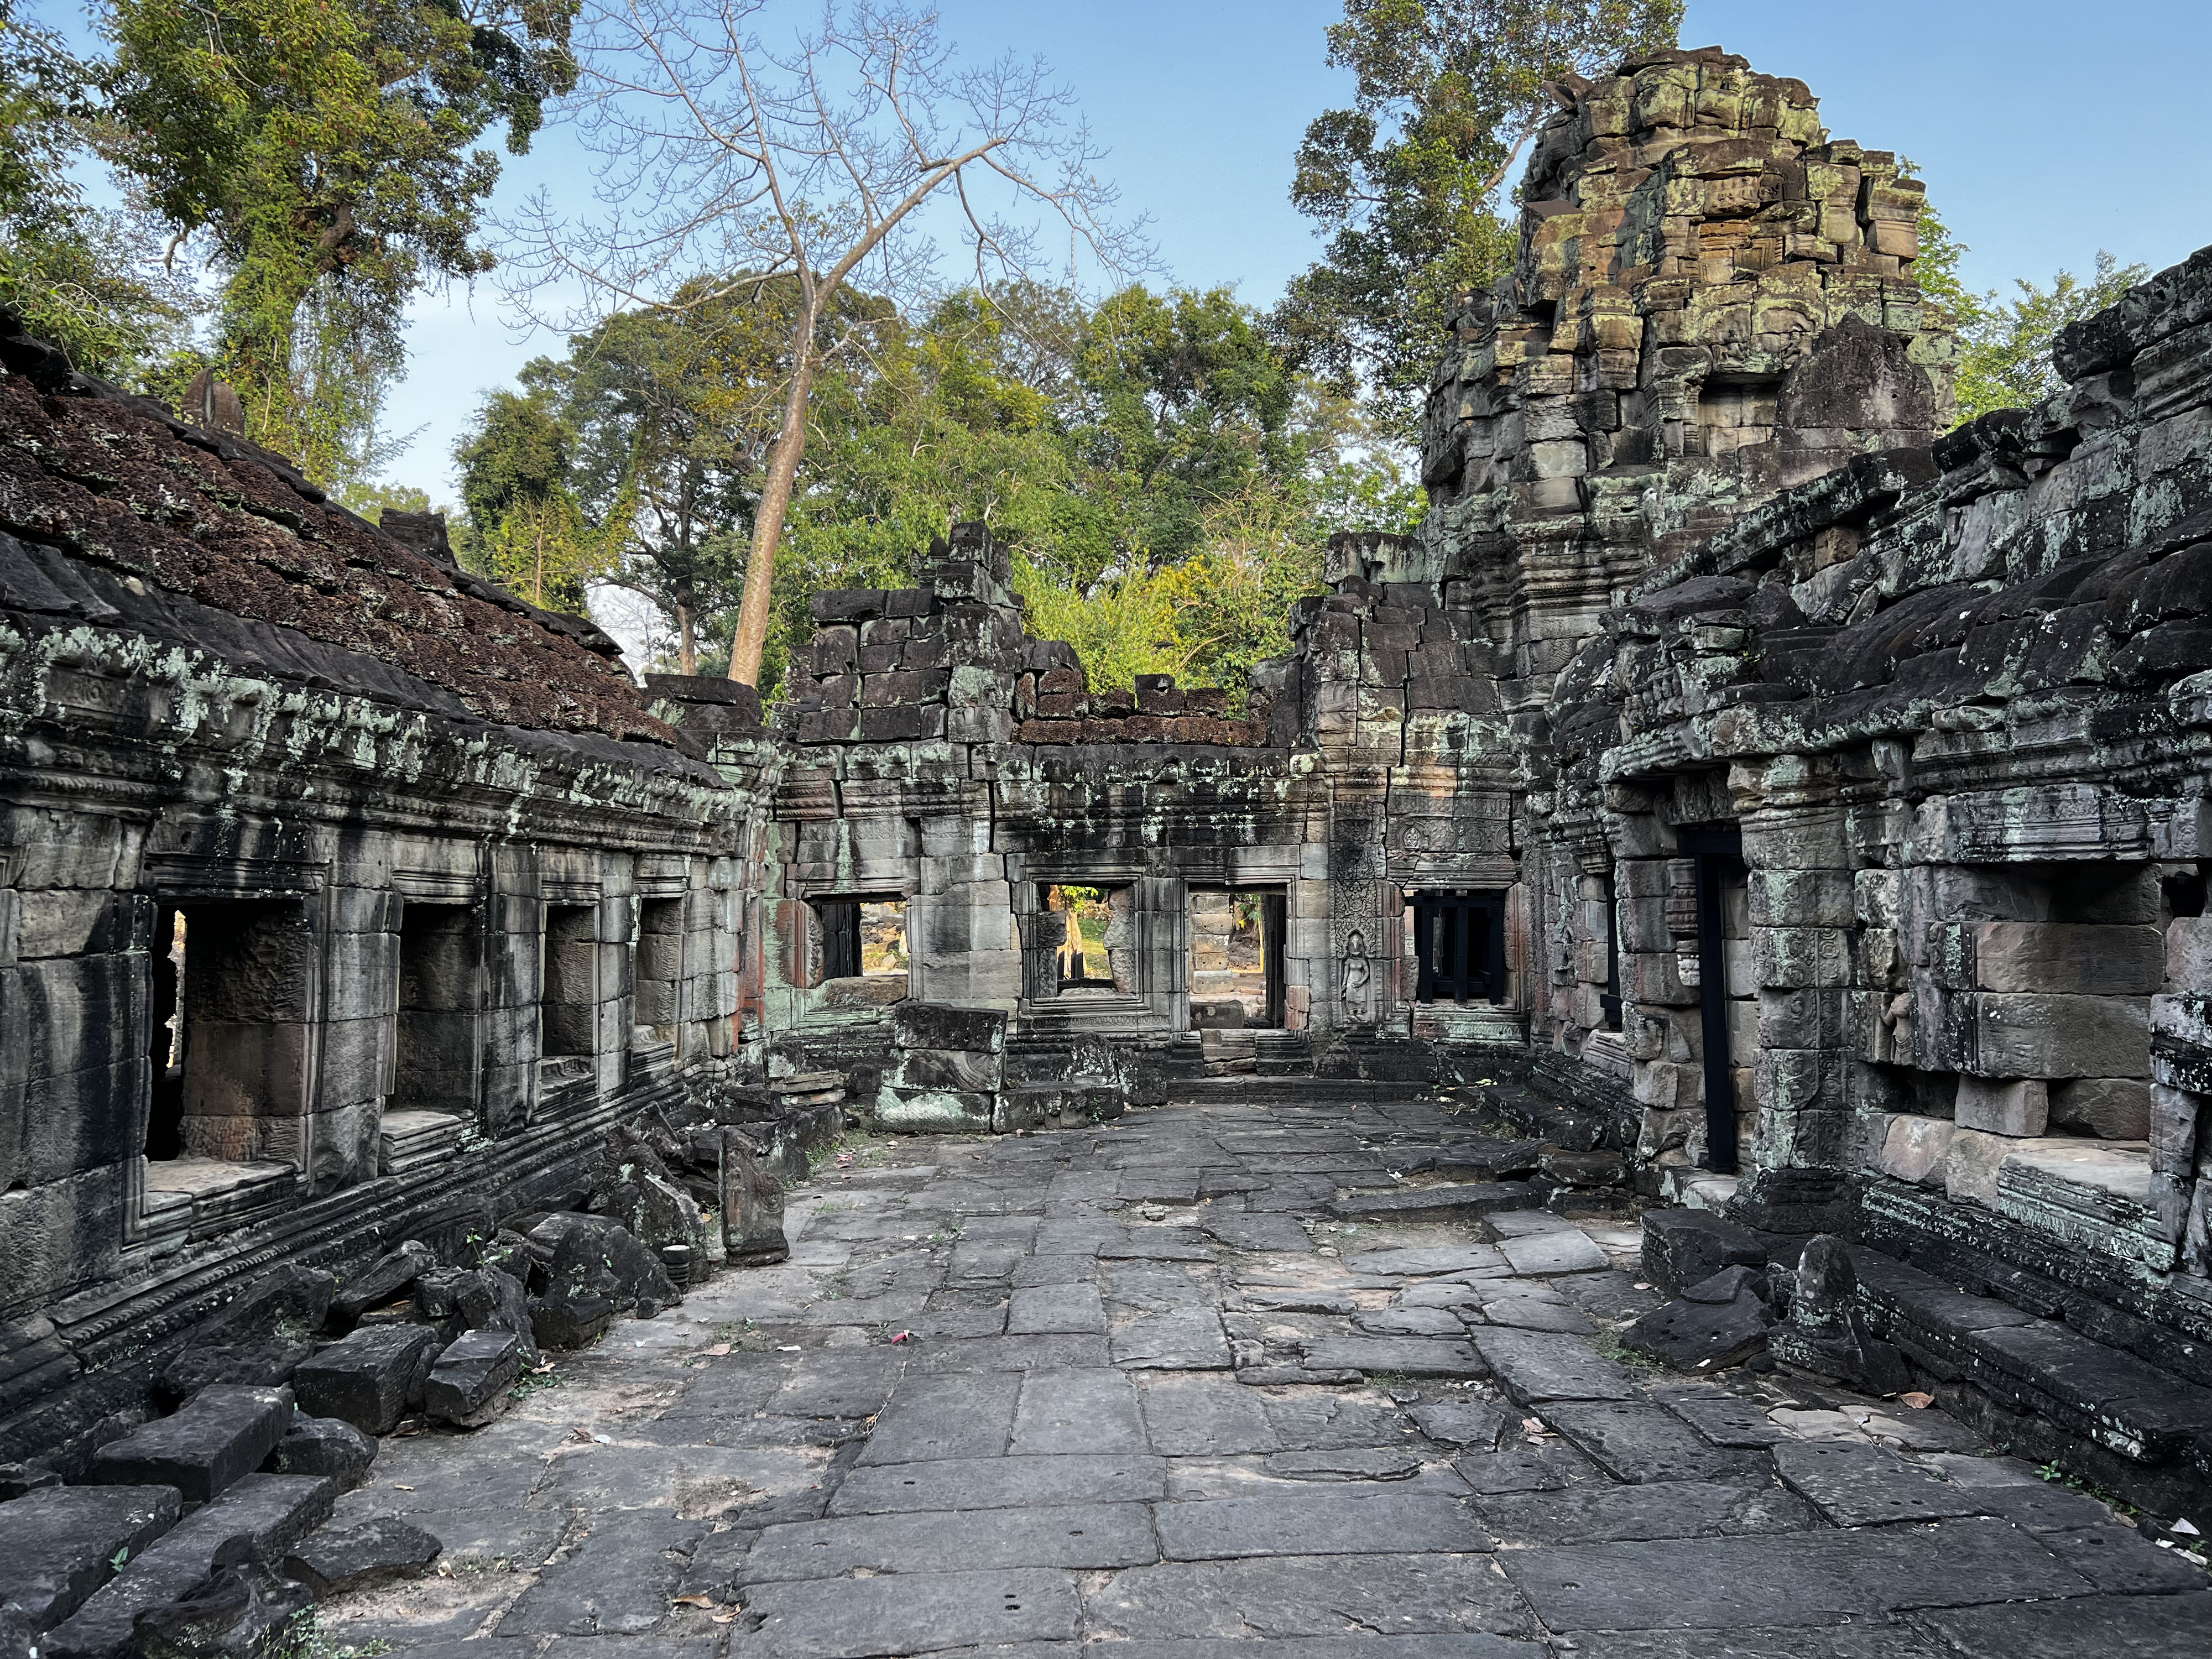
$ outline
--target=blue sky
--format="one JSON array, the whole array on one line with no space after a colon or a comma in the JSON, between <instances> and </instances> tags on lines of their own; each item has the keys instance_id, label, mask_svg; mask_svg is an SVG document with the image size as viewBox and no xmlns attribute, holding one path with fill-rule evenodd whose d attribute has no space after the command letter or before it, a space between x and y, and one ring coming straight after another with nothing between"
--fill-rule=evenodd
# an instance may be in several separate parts
<instances>
[{"instance_id":1,"label":"blue sky","mask_svg":"<svg viewBox=\"0 0 2212 1659\"><path fill-rule=\"evenodd\" d=\"M1831 134L1903 153L1919 163L1935 200L1969 252L1964 275L1979 289L2091 265L2100 247L2158 268L2212 240L2212 172L2201 159L2207 138L2202 106L2189 88L2212 66L2212 6L2204 0L1856 0L1847 5L1785 0L1691 0L1683 40L1741 52L1760 70L1802 78L1820 97ZM1348 79L1324 65L1323 29L1342 13L1340 0L1125 0L1109 5L1014 0L939 0L947 32L974 56L1042 52L1076 91L1130 208L1150 215L1167 279L1202 287L1230 283L1251 303L1267 304L1316 254L1319 241L1286 199L1291 155L1308 119L1348 96ZM528 357L558 346L550 336L519 342L504 325L498 295L485 286L415 307L410 372L387 409L392 430L421 432L390 475L450 500L448 451L484 389L507 382ZM509 162L499 199L513 204L537 185L577 179L580 158L562 134L549 134L531 158Z\"/></svg>"}]
</instances>

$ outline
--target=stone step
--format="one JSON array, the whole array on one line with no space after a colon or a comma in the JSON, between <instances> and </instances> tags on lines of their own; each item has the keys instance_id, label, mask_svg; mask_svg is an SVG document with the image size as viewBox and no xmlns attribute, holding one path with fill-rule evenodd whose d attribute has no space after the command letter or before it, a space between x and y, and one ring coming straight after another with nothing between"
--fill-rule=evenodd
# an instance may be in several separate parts
<instances>
[{"instance_id":1,"label":"stone step","mask_svg":"<svg viewBox=\"0 0 2212 1659\"><path fill-rule=\"evenodd\" d=\"M380 1125L380 1170L385 1176L406 1175L440 1166L457 1151L465 1126L461 1119L447 1114L421 1110L386 1112Z\"/></svg>"},{"instance_id":2,"label":"stone step","mask_svg":"<svg viewBox=\"0 0 2212 1659\"><path fill-rule=\"evenodd\" d=\"M290 1389L220 1384L203 1389L175 1414L148 1423L99 1449L92 1459L91 1479L95 1484L128 1486L159 1485L177 1487L186 1503L204 1504L257 1468L269 1456L289 1427L295 1413Z\"/></svg>"},{"instance_id":3,"label":"stone step","mask_svg":"<svg viewBox=\"0 0 2212 1659\"><path fill-rule=\"evenodd\" d=\"M337 1491L335 1481L309 1476L253 1474L241 1478L214 1501L203 1505L145 1550L128 1559L121 1571L40 1644L41 1659L118 1659L131 1649L135 1616L143 1610L185 1599L212 1576L220 1551L248 1540L267 1561L276 1562L329 1516Z\"/></svg>"},{"instance_id":4,"label":"stone step","mask_svg":"<svg viewBox=\"0 0 2212 1659\"><path fill-rule=\"evenodd\" d=\"M126 1561L169 1530L179 1520L183 1502L173 1486L106 1486L42 1488L0 1505L0 1603L19 1606L38 1632L49 1630L70 1618L113 1576L118 1559Z\"/></svg>"},{"instance_id":5,"label":"stone step","mask_svg":"<svg viewBox=\"0 0 2212 1659\"><path fill-rule=\"evenodd\" d=\"M2053 1462L2156 1515L2198 1516L2212 1512L2212 1390L2054 1320L2036 1316L1995 1296L1971 1295L1937 1277L1861 1244L1852 1249L1861 1299L1874 1334L1896 1346L1945 1407L1988 1437L1992 1443L2036 1462Z\"/></svg>"}]
</instances>

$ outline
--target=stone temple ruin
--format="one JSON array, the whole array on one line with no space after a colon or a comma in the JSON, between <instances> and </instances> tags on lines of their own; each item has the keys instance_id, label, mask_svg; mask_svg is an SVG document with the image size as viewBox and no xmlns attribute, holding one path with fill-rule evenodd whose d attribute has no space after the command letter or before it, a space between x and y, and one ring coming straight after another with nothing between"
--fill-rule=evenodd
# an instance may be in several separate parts
<instances>
[{"instance_id":1,"label":"stone temple ruin","mask_svg":"<svg viewBox=\"0 0 2212 1659\"><path fill-rule=\"evenodd\" d=\"M20 332L0 339L0 1450L18 1487L154 1478L165 1425L252 1418L248 1466L333 1473L343 1461L272 1404L385 1429L406 1408L479 1421L541 1344L575 1343L714 1268L776 1254L778 1190L840 1125L988 1133L1100 1121L1191 1090L1404 1095L1510 1077L1528 1085L1526 1164L1471 1172L1533 1204L1654 1208L1646 1231L1669 1262L1788 1260L1810 1234L1854 1243L1774 1346L1794 1363L1934 1392L1986 1436L2168 1513L2212 1484L2212 249L2059 337L2056 395L1953 430L1952 340L1913 279L1920 188L1889 155L1828 137L1808 88L1711 50L1658 55L1566 92L1531 161L1513 270L1462 309L1434 379L1421 461L1432 508L1418 536L1345 536L1245 702L1158 680L1093 690L1068 646L1030 638L988 532L956 526L900 591L817 594L816 639L775 709L722 681L626 675L608 639L457 569L434 520L358 520L273 455L82 377Z\"/></svg>"}]
</instances>

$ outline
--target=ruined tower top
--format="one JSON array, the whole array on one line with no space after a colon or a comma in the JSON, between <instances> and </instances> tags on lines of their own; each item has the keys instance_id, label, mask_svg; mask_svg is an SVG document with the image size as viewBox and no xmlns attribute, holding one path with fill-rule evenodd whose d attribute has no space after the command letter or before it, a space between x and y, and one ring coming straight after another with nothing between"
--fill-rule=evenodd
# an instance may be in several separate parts
<instances>
[{"instance_id":1,"label":"ruined tower top","mask_svg":"<svg viewBox=\"0 0 2212 1659\"><path fill-rule=\"evenodd\" d=\"M1430 397L1422 458L1433 509L1421 540L1431 579L1466 580L1471 602L1511 617L1524 672L1539 685L1625 583L1724 527L1747 509L1870 450L1927 444L1951 422L1953 338L1913 280L1923 186L1903 175L1894 155L1827 137L1803 82L1753 72L1743 58L1705 48L1634 59L1605 79L1562 86L1563 106L1539 135L1524 184L1519 248L1512 270L1462 309Z\"/></svg>"}]
</instances>

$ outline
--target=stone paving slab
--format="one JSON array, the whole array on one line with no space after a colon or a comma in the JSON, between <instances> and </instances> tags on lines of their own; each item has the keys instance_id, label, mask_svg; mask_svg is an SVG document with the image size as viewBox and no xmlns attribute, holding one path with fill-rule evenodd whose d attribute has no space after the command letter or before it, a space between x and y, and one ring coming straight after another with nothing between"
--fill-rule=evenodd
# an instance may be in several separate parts
<instances>
[{"instance_id":1,"label":"stone paving slab","mask_svg":"<svg viewBox=\"0 0 2212 1659\"><path fill-rule=\"evenodd\" d=\"M1073 1639L1081 1626L1081 1601L1073 1575L1053 1570L1013 1569L899 1574L883 1577L756 1585L744 1613L750 1628L732 1638L730 1659L873 1659L874 1656L919 1653L982 1645Z\"/></svg>"},{"instance_id":2,"label":"stone paving slab","mask_svg":"<svg viewBox=\"0 0 2212 1659\"><path fill-rule=\"evenodd\" d=\"M1967 1520L1899 1531L1826 1532L1675 1541L1583 1545L1502 1552L1499 1559L1545 1624L1554 1632L1831 1623L1845 1617L2009 1601L2089 1595L2094 1588L2019 1528L1989 1520Z\"/></svg>"},{"instance_id":3,"label":"stone paving slab","mask_svg":"<svg viewBox=\"0 0 2212 1659\"><path fill-rule=\"evenodd\" d=\"M1447 1553L1493 1550L1496 1542L1474 1524L1463 1505L1452 1498L1412 1492L1371 1493L1362 1492L1279 1492L1241 1498L1164 1504L1157 1513L1162 1552L1171 1561L1304 1554L1334 1556L1370 1553Z\"/></svg>"},{"instance_id":4,"label":"stone paving slab","mask_svg":"<svg viewBox=\"0 0 2212 1659\"><path fill-rule=\"evenodd\" d=\"M1060 1505L1088 1501L1113 1503L1149 1501L1165 1495L1165 1467L1154 1456L1068 1456L952 1460L942 1462L856 1468L843 1481L828 1504L832 1515Z\"/></svg>"},{"instance_id":5,"label":"stone paving slab","mask_svg":"<svg viewBox=\"0 0 2212 1659\"><path fill-rule=\"evenodd\" d=\"M1239 1104L1230 1084L1200 1104L1133 1114L1116 1125L1008 1139L857 1139L854 1166L790 1194L791 1262L715 1276L653 1321L623 1320L483 1430L392 1438L337 1519L411 1518L446 1540L451 1573L334 1598L320 1613L332 1644L389 1643L397 1659L1964 1659L2202 1653L2203 1571L2146 1542L2090 1496L2048 1486L1937 1409L1916 1412L1784 1372L1723 1371L1726 1386L1614 1364L1612 1340L1656 1302L1625 1257L1633 1226L1520 1208L1442 1219L1328 1214L1341 1177L1368 1183L1483 1127L1428 1103Z\"/></svg>"},{"instance_id":6,"label":"stone paving slab","mask_svg":"<svg viewBox=\"0 0 2212 1659\"><path fill-rule=\"evenodd\" d=\"M968 1568L1056 1567L1102 1570L1148 1564L1162 1559L1148 1512L1140 1504L1028 1507L951 1513L940 1511L834 1518L766 1528L750 1546L734 1579L738 1583L837 1577L855 1571L910 1573L939 1571L953 1562Z\"/></svg>"},{"instance_id":7,"label":"stone paving slab","mask_svg":"<svg viewBox=\"0 0 2212 1659\"><path fill-rule=\"evenodd\" d=\"M1489 1555L1399 1555L1297 1557L1167 1564L1120 1572L1087 1599L1094 1630L1114 1637L1231 1637L1269 1642L1291 1638L1340 1637L1349 1629L1394 1635L1478 1632L1522 1638L1535 1633L1524 1604Z\"/></svg>"}]
</instances>

